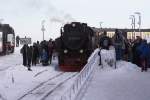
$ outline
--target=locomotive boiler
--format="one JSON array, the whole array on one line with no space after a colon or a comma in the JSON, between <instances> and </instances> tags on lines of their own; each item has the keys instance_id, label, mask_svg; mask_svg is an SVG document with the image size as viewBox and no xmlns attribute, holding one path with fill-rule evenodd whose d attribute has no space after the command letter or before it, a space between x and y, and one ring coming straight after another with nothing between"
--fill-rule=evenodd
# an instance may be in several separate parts
<instances>
[{"instance_id":1,"label":"locomotive boiler","mask_svg":"<svg viewBox=\"0 0 150 100\"><path fill-rule=\"evenodd\" d=\"M73 22L69 24L65 24L64 27L61 28L61 36L55 40L56 44L56 49L58 53L58 61L60 69L60 70L65 71L80 71L84 66L87 62L88 58L93 51L95 47L95 35L93 30L85 23L75 22Z\"/></svg>"},{"instance_id":2,"label":"locomotive boiler","mask_svg":"<svg viewBox=\"0 0 150 100\"><path fill-rule=\"evenodd\" d=\"M9 27L9 24L0 24L0 55L5 55L11 53L15 52L14 51L15 43L15 34L13 29L10 25Z\"/></svg>"}]
</instances>

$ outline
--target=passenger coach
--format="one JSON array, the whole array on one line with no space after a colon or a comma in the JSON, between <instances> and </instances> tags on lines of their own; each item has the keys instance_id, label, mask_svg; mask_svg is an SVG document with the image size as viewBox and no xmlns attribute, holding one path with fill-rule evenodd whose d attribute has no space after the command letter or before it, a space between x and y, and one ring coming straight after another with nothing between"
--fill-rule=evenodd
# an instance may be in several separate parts
<instances>
[{"instance_id":1,"label":"passenger coach","mask_svg":"<svg viewBox=\"0 0 150 100\"><path fill-rule=\"evenodd\" d=\"M9 24L0 24L0 55L5 55L11 53L15 52L14 51L15 43L15 34L13 29L10 25L9 27Z\"/></svg>"}]
</instances>

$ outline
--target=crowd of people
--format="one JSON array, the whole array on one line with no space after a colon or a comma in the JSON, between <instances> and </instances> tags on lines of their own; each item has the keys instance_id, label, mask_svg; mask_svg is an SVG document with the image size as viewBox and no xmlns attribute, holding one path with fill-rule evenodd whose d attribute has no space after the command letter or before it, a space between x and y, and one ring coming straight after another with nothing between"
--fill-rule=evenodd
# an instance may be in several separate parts
<instances>
[{"instance_id":1,"label":"crowd of people","mask_svg":"<svg viewBox=\"0 0 150 100\"><path fill-rule=\"evenodd\" d=\"M111 38L107 36L107 32L105 30L101 35L99 39L99 44L100 50L102 49L106 49L108 50L110 46L113 46L115 48L116 54L116 60L124 60L129 61L135 64L140 67L141 67L141 71L147 71L148 67L150 67L150 44L149 42L148 44L146 40L141 38L140 36L136 36L136 39L133 41L127 39L123 34L123 32L117 29L115 31L115 35ZM32 43L34 44L29 46L26 44L21 48L21 52L23 56L23 65L28 67L28 70L31 70L31 65L34 66L36 66L36 64L42 63L43 66L47 66L47 65L51 64L53 51L54 51L55 44L54 41L53 42L51 38L49 41L41 41L40 44L38 40L37 43ZM101 65L101 58L100 61L99 65Z\"/></svg>"},{"instance_id":2,"label":"crowd of people","mask_svg":"<svg viewBox=\"0 0 150 100\"><path fill-rule=\"evenodd\" d=\"M139 36L136 36L136 39L133 41L128 40L123 34L121 30L116 29L115 31L115 35L111 38L108 37L106 32L104 30L104 33L100 36L100 40L99 45L101 49L109 49L109 46L114 46L116 53L116 60L126 60L131 62L135 64L140 67L141 67L141 71L147 71L147 68L150 67L150 43L147 42L147 40L143 39Z\"/></svg>"},{"instance_id":3,"label":"crowd of people","mask_svg":"<svg viewBox=\"0 0 150 100\"><path fill-rule=\"evenodd\" d=\"M23 65L26 66L27 66L28 70L31 71L31 65L34 66L35 66L40 63L42 63L43 66L47 66L47 65L51 64L53 51L54 49L54 43L51 38L49 41L44 40L44 41L39 42L38 40L37 43L33 43L33 45L28 46L28 44L24 44L20 51L23 57Z\"/></svg>"}]
</instances>

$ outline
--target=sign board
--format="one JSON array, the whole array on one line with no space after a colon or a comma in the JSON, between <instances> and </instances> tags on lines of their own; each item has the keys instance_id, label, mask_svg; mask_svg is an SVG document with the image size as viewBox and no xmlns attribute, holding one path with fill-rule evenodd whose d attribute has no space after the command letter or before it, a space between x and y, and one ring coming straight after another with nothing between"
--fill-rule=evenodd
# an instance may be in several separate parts
<instances>
[{"instance_id":1,"label":"sign board","mask_svg":"<svg viewBox=\"0 0 150 100\"><path fill-rule=\"evenodd\" d=\"M25 44L31 44L31 38L20 38L20 44L24 45Z\"/></svg>"}]
</instances>

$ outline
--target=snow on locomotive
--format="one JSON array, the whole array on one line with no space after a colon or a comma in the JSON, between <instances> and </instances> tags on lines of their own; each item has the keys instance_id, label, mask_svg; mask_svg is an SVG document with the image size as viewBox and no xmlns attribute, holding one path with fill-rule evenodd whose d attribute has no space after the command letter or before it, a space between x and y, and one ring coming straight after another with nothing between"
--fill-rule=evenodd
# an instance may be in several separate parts
<instances>
[{"instance_id":1,"label":"snow on locomotive","mask_svg":"<svg viewBox=\"0 0 150 100\"><path fill-rule=\"evenodd\" d=\"M13 28L8 25L10 24L0 24L0 55L5 55L9 53L13 53L14 52L15 42L15 34Z\"/></svg>"},{"instance_id":2,"label":"snow on locomotive","mask_svg":"<svg viewBox=\"0 0 150 100\"><path fill-rule=\"evenodd\" d=\"M95 35L93 30L85 23L75 22L73 22L69 24L65 24L64 27L61 28L61 35L60 37L56 39L56 47L58 54L58 59L60 70L65 71L80 71L84 66L87 62L88 58L93 51L95 47Z\"/></svg>"}]
</instances>

